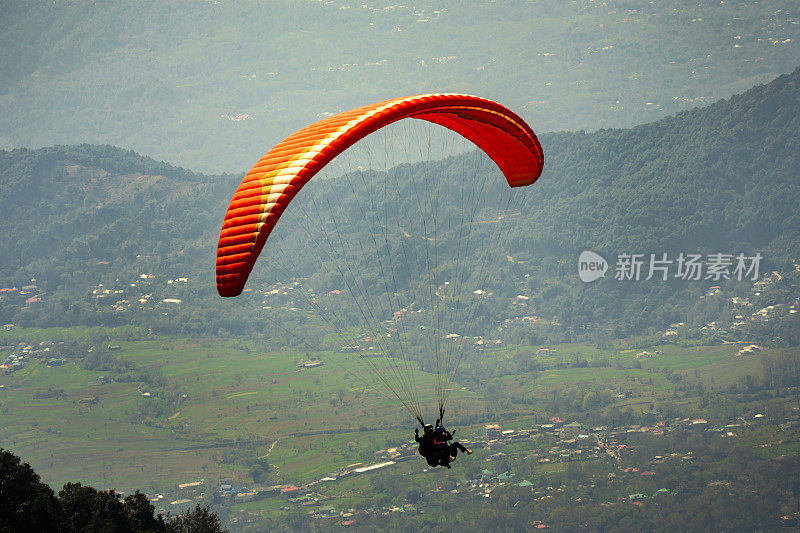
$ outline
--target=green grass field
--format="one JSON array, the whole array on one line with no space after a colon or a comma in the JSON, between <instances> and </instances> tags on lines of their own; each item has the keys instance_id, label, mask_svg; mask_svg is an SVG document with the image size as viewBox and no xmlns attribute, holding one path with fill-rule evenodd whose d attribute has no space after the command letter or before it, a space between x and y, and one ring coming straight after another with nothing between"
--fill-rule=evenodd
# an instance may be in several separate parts
<instances>
[{"instance_id":1,"label":"green grass field","mask_svg":"<svg viewBox=\"0 0 800 533\"><path fill-rule=\"evenodd\" d=\"M414 423L391 402L364 387L373 377L358 365L348 371L344 353L315 354L327 363L320 368L297 371L294 360L304 354L287 352L273 353L250 342L208 340L196 341L160 339L136 342L113 340L114 330L106 330L105 336L122 349L114 353L167 384L157 388L174 390L185 396L174 408L144 424L131 422L132 415L160 394L144 382L91 384L109 372L82 370L73 362L49 369L42 361L28 361L23 369L0 379L7 387L1 391L0 442L32 464L55 487L68 480L80 480L100 487L112 486L127 492L136 488L164 491L178 483L200 478L224 478L247 483L246 471L221 459L230 449L249 447L262 454L276 440L268 459L284 476L309 481L343 465L372 460L373 451L407 438ZM97 336L97 331L77 330L16 330L0 336L1 345L54 339L79 340ZM421 390L432 390L433 377L418 371L414 377ZM334 434L291 437L296 433L312 433L325 431L338 432ZM53 397L37 398L50 389L58 391ZM80 399L97 397L97 404L81 403ZM421 396L433 406L432 393ZM473 394L456 390L455 398ZM366 439L359 428L371 428ZM103 477L93 476L91 470L104 472ZM144 392L153 392L153 397L143 397Z\"/></svg>"},{"instance_id":2,"label":"green grass field","mask_svg":"<svg viewBox=\"0 0 800 533\"><path fill-rule=\"evenodd\" d=\"M129 341L131 329L77 328L0 332L0 346L13 346L22 341L101 339L122 346L114 355L133 364L135 371L146 374L148 381L95 383L100 376L112 377L108 372L82 370L74 361L51 369L39 360L28 361L23 369L0 379L0 444L32 464L45 480L56 487L69 480L130 492L138 487L150 493L168 491L178 483L203 479L253 485L244 458L264 457L275 469L280 480L296 483L310 482L337 468L358 462L371 463L376 450L409 441L414 424L393 399L383 398L367 386L377 380L362 361L353 363L352 355L328 352L314 355L325 361L325 366L298 371L294 362L307 356L301 352L273 351L250 340L168 339ZM613 406L635 405L642 410L647 403L670 397L674 385L665 378L665 368L709 388L724 387L758 371L758 358L734 358L735 346L685 347L660 346L661 355L636 362L635 351L611 351L578 344L555 346L555 354L541 359L546 362L608 361L611 366L580 368L566 367L488 380L499 384L498 399L484 400L484 393L454 388L449 415L463 421L488 413L508 420L504 427L522 429L536 420L534 412L546 415L544 402L554 394L598 389L633 390L637 398L614 400ZM422 403L434 409L433 376L416 371L412 375ZM458 428L460 438L476 438L482 434L482 422ZM337 482L335 492L345 501L364 489ZM276 501L246 503L242 508L274 512ZM419 475L421 464L411 461L392 468L408 469L409 475ZM511 348L484 357L508 360L515 351ZM513 403L508 398L523 398L525 403ZM80 402L95 397L96 403Z\"/></svg>"}]
</instances>

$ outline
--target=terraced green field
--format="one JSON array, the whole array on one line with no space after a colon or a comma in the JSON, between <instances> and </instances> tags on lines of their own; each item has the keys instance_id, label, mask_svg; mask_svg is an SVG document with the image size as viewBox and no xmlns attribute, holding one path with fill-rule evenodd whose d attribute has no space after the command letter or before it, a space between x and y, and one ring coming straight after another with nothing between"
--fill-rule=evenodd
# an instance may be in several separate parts
<instances>
[{"instance_id":1,"label":"terraced green field","mask_svg":"<svg viewBox=\"0 0 800 533\"><path fill-rule=\"evenodd\" d=\"M323 367L298 371L294 361L305 354L285 352L273 353L252 343L238 341L157 339L144 341L112 341L122 348L115 354L160 383L156 388L143 381L96 383L99 377L114 378L106 371L84 371L74 362L51 368L39 360L28 360L23 369L0 378L7 387L0 392L0 443L19 454L56 487L68 480L78 480L101 487L112 486L125 491L141 488L150 491L165 491L178 483L201 478L223 478L242 483L252 482L238 465L224 462L231 451L246 447L251 453L265 455L274 442L268 459L284 474L300 481L314 479L339 466L372 459L373 451L408 438L413 423L390 401L363 386L372 377L348 371L345 353L314 354L326 361ZM90 335L90 331L43 331L10 332L0 338L0 345L12 345L24 339L34 344L46 339L80 339ZM174 407L141 423L132 421L133 416L153 402L165 403L162 397L170 393L180 398ZM433 376L421 373L414 377L422 390L432 390ZM456 396L475 394L457 391ZM102 478L92 474L102 470ZM430 401L432 393L421 398Z\"/></svg>"},{"instance_id":2,"label":"terraced green field","mask_svg":"<svg viewBox=\"0 0 800 533\"><path fill-rule=\"evenodd\" d=\"M326 365L298 371L294 361L306 356L303 352L279 351L245 340L157 338L130 342L130 330L76 328L52 330L18 330L0 333L0 356L5 357L18 342L99 339L122 348L113 355L132 364L131 374L142 380L98 382L98 377L115 378L107 370L83 371L75 361L51 369L40 360L29 360L23 369L0 378L0 445L27 460L53 487L72 480L129 492L139 487L150 493L168 491L178 483L203 479L253 485L245 458L264 457L275 469L276 479L304 484L348 464L374 461L374 451L409 441L414 424L408 415L364 385L375 377L352 365L345 353L318 353ZM555 414L546 412L546 401L554 395L605 389L633 391L633 398L615 399L611 407L645 408L650 402L668 398L675 385L666 379L666 368L708 388L724 387L759 369L757 358L735 358L735 345L685 348L659 346L660 356L634 361L635 351L610 351L577 344L554 346L554 355L541 358L544 363L569 363L579 359L606 361L609 366L579 368L571 366L496 378L489 376L479 387L497 388L491 400L484 390L469 391L456 386L448 415L460 422L476 419L476 423L459 426L459 438L477 438L487 417L500 417L507 428L521 428ZM427 405L433 410L433 375L417 372L413 375ZM501 362L513 356L514 348L482 356ZM353 496L344 482L335 486L342 498ZM402 467L418 473L421 466L412 461ZM267 501L254 506L275 506Z\"/></svg>"}]
</instances>

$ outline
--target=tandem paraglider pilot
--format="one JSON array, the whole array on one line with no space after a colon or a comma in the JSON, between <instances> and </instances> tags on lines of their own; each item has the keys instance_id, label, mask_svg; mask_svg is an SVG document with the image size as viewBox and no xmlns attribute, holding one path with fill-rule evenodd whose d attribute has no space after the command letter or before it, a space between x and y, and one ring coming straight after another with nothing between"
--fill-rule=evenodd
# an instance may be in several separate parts
<instances>
[{"instance_id":1,"label":"tandem paraglider pilot","mask_svg":"<svg viewBox=\"0 0 800 533\"><path fill-rule=\"evenodd\" d=\"M419 436L419 429L415 427L415 440L419 445L418 451L426 460L429 466L433 467L440 466L451 468L450 463L456 459L459 451L469 455L474 453L457 441L449 442L453 439L453 435L442 425L441 420L437 419L435 427L430 424L423 424L423 435Z\"/></svg>"}]
</instances>

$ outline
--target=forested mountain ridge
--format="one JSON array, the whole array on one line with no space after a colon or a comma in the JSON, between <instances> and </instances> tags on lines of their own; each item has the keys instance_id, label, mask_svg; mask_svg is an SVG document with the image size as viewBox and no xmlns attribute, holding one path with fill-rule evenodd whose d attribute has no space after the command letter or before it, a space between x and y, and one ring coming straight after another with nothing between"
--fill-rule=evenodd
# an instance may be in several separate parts
<instances>
[{"instance_id":1,"label":"forested mountain ridge","mask_svg":"<svg viewBox=\"0 0 800 533\"><path fill-rule=\"evenodd\" d=\"M193 210L192 203L209 202L217 186L221 195L228 180L221 176L208 180L187 171L109 146L54 147L32 151L24 149L0 153L0 170L4 177L0 185L0 194L8 200L0 214L0 221L8 231L2 243L3 252L0 268L4 276L19 275L19 269L38 274L43 284L49 281L48 271L80 273L79 263L90 265L99 261L126 263L141 254L155 254L167 261L172 254L191 253L191 244L197 244L198 233L216 224L221 217L210 208Z\"/></svg>"},{"instance_id":2,"label":"forested mountain ridge","mask_svg":"<svg viewBox=\"0 0 800 533\"><path fill-rule=\"evenodd\" d=\"M777 236L798 238L791 230L795 203L797 199L798 138L795 133L800 125L800 70L704 109L697 109L628 130L603 130L590 135L570 133L547 136L543 139L551 179L540 182L538 193L542 196L563 179L576 185L567 196L561 189L546 199L580 204L571 214L575 217L582 215L581 231L569 232L570 226L562 226L559 241L570 253L585 245L613 246L615 251L671 251L706 248L736 249L767 246Z\"/></svg>"},{"instance_id":3,"label":"forested mountain ridge","mask_svg":"<svg viewBox=\"0 0 800 533\"><path fill-rule=\"evenodd\" d=\"M765 268L792 269L791 262L800 255L800 225L795 207L800 204L800 184L797 178L800 119L800 70L730 99L631 129L550 134L540 137L545 151L545 174L531 189L521 220L510 229L508 253L529 259L532 277L523 288L530 293L532 311L547 316L558 315L573 333L611 324L614 335L633 334L696 313L697 298L709 282L623 283L607 278L591 285L581 284L575 273L578 252L587 249L602 253L611 262L618 253L763 253ZM0 286L17 287L35 279L43 301L27 305L3 295L2 321L51 325L71 320L89 323L161 323L164 328L192 331L251 331L262 320L240 303L232 307L216 297L213 280L214 250L222 216L239 176L200 176L114 147L86 145L0 152L0 196L5 200L0 219L6 230L0 238ZM130 320L124 313L94 307L92 288L126 287L143 273L166 279L189 277L188 286L171 285L162 297L182 296L185 301L180 310ZM438 163L459 191L458 174L468 153ZM324 197L335 184L321 181L308 187L308 199ZM423 173L426 163L410 164L403 172ZM358 200L356 191L343 193L342 204ZM502 304L491 311L497 321L507 315ZM479 163L478 172L495 172L490 162ZM510 285L501 292L515 292ZM369 179L381 180L380 172Z\"/></svg>"},{"instance_id":4,"label":"forested mountain ridge","mask_svg":"<svg viewBox=\"0 0 800 533\"><path fill-rule=\"evenodd\" d=\"M547 250L570 258L587 249L602 253L610 262L619 253L669 253L673 260L678 253L763 253L766 261L761 270L793 270L791 263L800 253L796 206L800 198L797 178L800 114L798 94L799 70L707 108L696 109L628 130L604 130L592 134L564 133L543 138L548 178L536 184L541 205L557 212L559 216L539 221L541 210L532 209L527 218L537 227L548 221L539 245L533 233L534 250ZM576 326L606 317L616 330L641 331L643 326L700 319L701 307L722 304L699 300L706 287L675 280L665 283L617 283L607 280L585 286L572 277L576 298L560 308ZM565 277L575 264L568 260L564 273Z\"/></svg>"}]
</instances>

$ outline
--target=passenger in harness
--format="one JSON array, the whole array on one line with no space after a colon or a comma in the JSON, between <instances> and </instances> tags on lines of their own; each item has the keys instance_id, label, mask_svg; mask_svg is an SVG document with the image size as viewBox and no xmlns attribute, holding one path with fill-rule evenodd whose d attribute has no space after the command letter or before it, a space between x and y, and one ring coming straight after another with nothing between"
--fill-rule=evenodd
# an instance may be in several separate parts
<instances>
[{"instance_id":1,"label":"passenger in harness","mask_svg":"<svg viewBox=\"0 0 800 533\"><path fill-rule=\"evenodd\" d=\"M440 419L437 419L435 428L429 424L423 425L423 434L420 438L418 429L415 429L415 439L419 444L419 454L426 458L428 465L432 467L443 466L447 468L451 468L450 463L457 457L458 451L468 454L474 453L458 442L448 443L453 439L453 435L443 426Z\"/></svg>"},{"instance_id":2,"label":"passenger in harness","mask_svg":"<svg viewBox=\"0 0 800 533\"><path fill-rule=\"evenodd\" d=\"M434 447L439 460L439 465L451 469L450 462L456 459L459 451L468 455L474 453L465 447L458 441L454 441L448 444L449 441L453 440L453 434L446 429L442 424L440 419L437 419L432 438Z\"/></svg>"}]
</instances>

